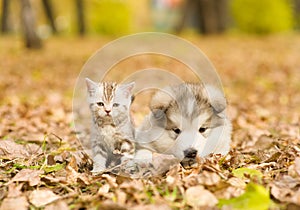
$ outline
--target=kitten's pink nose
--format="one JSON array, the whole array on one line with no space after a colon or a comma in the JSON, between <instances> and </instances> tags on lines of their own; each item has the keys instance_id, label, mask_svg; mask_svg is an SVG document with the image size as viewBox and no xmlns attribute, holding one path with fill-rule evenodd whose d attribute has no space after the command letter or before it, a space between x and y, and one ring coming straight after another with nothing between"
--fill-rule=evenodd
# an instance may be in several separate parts
<instances>
[{"instance_id":1,"label":"kitten's pink nose","mask_svg":"<svg viewBox=\"0 0 300 210\"><path fill-rule=\"evenodd\" d=\"M108 115L111 111L112 110L105 110L105 111Z\"/></svg>"}]
</instances>

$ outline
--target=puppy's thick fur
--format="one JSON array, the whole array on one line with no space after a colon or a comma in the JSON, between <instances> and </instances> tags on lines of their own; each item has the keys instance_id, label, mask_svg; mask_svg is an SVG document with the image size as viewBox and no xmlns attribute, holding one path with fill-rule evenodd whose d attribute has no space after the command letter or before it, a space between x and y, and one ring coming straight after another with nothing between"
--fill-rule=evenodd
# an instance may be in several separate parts
<instances>
[{"instance_id":1,"label":"puppy's thick fur","mask_svg":"<svg viewBox=\"0 0 300 210\"><path fill-rule=\"evenodd\" d=\"M142 147L159 153L172 154L179 159L182 160L187 157L189 158L204 157L211 153L226 155L230 149L231 133L232 128L230 121L226 115L226 101L222 92L211 86L204 87L203 85L199 84L184 83L179 85L166 88L157 92L153 97L150 104L151 113L147 116L142 124L137 131L136 135L136 139Z\"/></svg>"}]
</instances>

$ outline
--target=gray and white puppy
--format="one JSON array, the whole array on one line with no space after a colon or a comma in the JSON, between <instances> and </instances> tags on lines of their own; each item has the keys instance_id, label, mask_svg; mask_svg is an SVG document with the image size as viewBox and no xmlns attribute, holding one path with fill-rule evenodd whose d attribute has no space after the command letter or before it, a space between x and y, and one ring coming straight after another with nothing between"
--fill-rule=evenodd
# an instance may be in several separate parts
<instances>
[{"instance_id":1,"label":"gray and white puppy","mask_svg":"<svg viewBox=\"0 0 300 210\"><path fill-rule=\"evenodd\" d=\"M168 87L157 92L153 97L150 104L151 113L146 118L142 124L137 130L136 136L136 140L141 147L158 153L171 154L180 160L183 167L189 167L195 163L197 157L204 157L212 153L226 155L230 149L231 133L232 128L231 123L226 114L226 101L222 92L211 86L204 86L200 84L183 83L179 85Z\"/></svg>"}]
</instances>

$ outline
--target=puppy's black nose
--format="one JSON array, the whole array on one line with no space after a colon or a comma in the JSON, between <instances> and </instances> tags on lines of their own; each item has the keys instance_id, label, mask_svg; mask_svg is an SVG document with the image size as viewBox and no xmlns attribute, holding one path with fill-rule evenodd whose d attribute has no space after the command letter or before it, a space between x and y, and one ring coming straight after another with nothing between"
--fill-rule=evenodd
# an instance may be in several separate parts
<instances>
[{"instance_id":1,"label":"puppy's black nose","mask_svg":"<svg viewBox=\"0 0 300 210\"><path fill-rule=\"evenodd\" d=\"M192 158L192 159L196 158L197 154L197 150L192 148L190 148L184 151L184 157L187 158Z\"/></svg>"}]
</instances>

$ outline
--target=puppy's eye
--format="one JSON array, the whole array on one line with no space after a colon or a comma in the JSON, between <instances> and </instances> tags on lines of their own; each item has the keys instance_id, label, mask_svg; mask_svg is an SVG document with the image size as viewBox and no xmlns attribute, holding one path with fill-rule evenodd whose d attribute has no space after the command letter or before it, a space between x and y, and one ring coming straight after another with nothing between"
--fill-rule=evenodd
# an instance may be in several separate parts
<instances>
[{"instance_id":1,"label":"puppy's eye","mask_svg":"<svg viewBox=\"0 0 300 210\"><path fill-rule=\"evenodd\" d=\"M199 130L200 133L204 133L207 129L206 127L200 127Z\"/></svg>"},{"instance_id":2,"label":"puppy's eye","mask_svg":"<svg viewBox=\"0 0 300 210\"><path fill-rule=\"evenodd\" d=\"M116 103L113 103L113 107L117 107L121 104Z\"/></svg>"},{"instance_id":3,"label":"puppy's eye","mask_svg":"<svg viewBox=\"0 0 300 210\"><path fill-rule=\"evenodd\" d=\"M104 106L104 103L102 102L97 102L97 105L100 106Z\"/></svg>"},{"instance_id":4,"label":"puppy's eye","mask_svg":"<svg viewBox=\"0 0 300 210\"><path fill-rule=\"evenodd\" d=\"M182 131L178 128L174 128L173 130L176 134L180 134L181 132Z\"/></svg>"}]
</instances>

